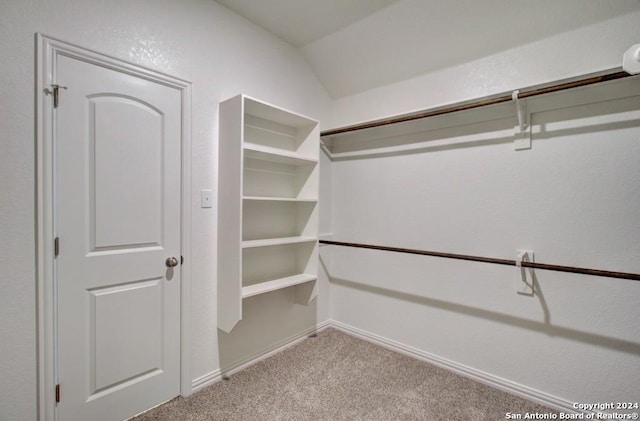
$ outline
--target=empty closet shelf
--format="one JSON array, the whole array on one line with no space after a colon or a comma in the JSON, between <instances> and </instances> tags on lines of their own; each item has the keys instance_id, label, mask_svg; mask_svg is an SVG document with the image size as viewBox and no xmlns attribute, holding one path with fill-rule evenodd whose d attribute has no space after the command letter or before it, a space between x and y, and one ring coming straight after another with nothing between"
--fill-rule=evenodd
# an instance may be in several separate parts
<instances>
[{"instance_id":1,"label":"empty closet shelf","mask_svg":"<svg viewBox=\"0 0 640 421\"><path fill-rule=\"evenodd\" d=\"M274 130L266 128L256 124L245 123L245 129L250 129L255 131L259 133L260 132L267 133L271 135L274 135L279 138L296 139L296 134L285 133L284 130Z\"/></svg>"},{"instance_id":2,"label":"empty closet shelf","mask_svg":"<svg viewBox=\"0 0 640 421\"><path fill-rule=\"evenodd\" d=\"M318 163L318 159L305 157L292 152L283 151L279 149L266 146L244 143L244 154L245 158L257 159L265 161L298 166L303 165L314 165Z\"/></svg>"},{"instance_id":3,"label":"empty closet shelf","mask_svg":"<svg viewBox=\"0 0 640 421\"><path fill-rule=\"evenodd\" d=\"M313 275L305 274L300 274L277 279L243 287L242 290L242 299L269 292L312 281L316 281L317 277Z\"/></svg>"},{"instance_id":4,"label":"empty closet shelf","mask_svg":"<svg viewBox=\"0 0 640 421\"><path fill-rule=\"evenodd\" d=\"M295 198L281 197L259 196L243 196L243 200L250 201L262 201L285 202L305 202L314 203L319 200L316 198Z\"/></svg>"},{"instance_id":5,"label":"empty closet shelf","mask_svg":"<svg viewBox=\"0 0 640 421\"><path fill-rule=\"evenodd\" d=\"M273 238L256 240L242 241L242 249L250 248L271 246L291 244L313 242L317 241L317 237L305 237L300 236L294 237Z\"/></svg>"}]
</instances>

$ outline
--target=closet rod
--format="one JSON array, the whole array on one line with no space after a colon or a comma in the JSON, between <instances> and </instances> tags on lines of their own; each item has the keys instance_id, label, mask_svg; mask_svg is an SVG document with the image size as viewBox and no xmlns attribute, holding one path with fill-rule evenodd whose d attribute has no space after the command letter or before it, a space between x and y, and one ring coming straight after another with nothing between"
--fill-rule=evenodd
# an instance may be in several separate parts
<instances>
[{"instance_id":1,"label":"closet rod","mask_svg":"<svg viewBox=\"0 0 640 421\"><path fill-rule=\"evenodd\" d=\"M378 250L421 255L471 261L504 265L516 266L516 260L492 258L477 256L458 254L414 249L402 248L346 242L327 240L319 240L321 244ZM617 272L568 266L555 265L533 262L522 261L520 266L535 269L539 269L606 277L640 281L640 274L634 273Z\"/></svg>"},{"instance_id":2,"label":"closet rod","mask_svg":"<svg viewBox=\"0 0 640 421\"><path fill-rule=\"evenodd\" d=\"M323 131L319 134L323 137L341 134L366 129L384 126L452 113L512 101L512 93L478 100L472 102L456 104L445 108L438 108L384 119L376 120L359 124ZM520 91L518 98L526 98L565 90L604 82L633 76L624 71L620 71L598 76L589 77L577 80L544 87Z\"/></svg>"}]
</instances>

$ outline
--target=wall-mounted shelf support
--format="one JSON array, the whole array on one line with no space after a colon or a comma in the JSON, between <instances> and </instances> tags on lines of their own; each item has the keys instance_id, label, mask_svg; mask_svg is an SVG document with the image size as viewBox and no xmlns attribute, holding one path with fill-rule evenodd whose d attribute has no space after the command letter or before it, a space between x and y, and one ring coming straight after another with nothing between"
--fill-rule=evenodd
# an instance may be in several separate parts
<instances>
[{"instance_id":1,"label":"wall-mounted shelf support","mask_svg":"<svg viewBox=\"0 0 640 421\"><path fill-rule=\"evenodd\" d=\"M519 98L520 93L518 89L512 92L512 99L515 105L518 124L514 130L514 150L523 150L531 148L531 133L529 121L530 116L526 111L526 105L525 101Z\"/></svg>"}]
</instances>

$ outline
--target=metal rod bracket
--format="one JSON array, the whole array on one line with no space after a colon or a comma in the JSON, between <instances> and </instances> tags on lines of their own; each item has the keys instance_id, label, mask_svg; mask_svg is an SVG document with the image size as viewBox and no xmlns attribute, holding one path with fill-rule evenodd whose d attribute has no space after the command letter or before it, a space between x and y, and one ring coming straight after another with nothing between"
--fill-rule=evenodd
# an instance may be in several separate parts
<instances>
[{"instance_id":1,"label":"metal rod bracket","mask_svg":"<svg viewBox=\"0 0 640 421\"><path fill-rule=\"evenodd\" d=\"M526 110L526 106L525 101L519 99L519 95L520 93L518 89L512 92L512 99L515 105L518 124L514 130L514 150L522 150L531 148L531 134L530 125L528 124L529 116Z\"/></svg>"},{"instance_id":2,"label":"metal rod bracket","mask_svg":"<svg viewBox=\"0 0 640 421\"><path fill-rule=\"evenodd\" d=\"M515 262L517 269L516 288L518 294L532 296L534 295L534 274L532 268L523 267L522 262L533 262L534 253L532 251L524 250L518 250L516 254Z\"/></svg>"}]
</instances>

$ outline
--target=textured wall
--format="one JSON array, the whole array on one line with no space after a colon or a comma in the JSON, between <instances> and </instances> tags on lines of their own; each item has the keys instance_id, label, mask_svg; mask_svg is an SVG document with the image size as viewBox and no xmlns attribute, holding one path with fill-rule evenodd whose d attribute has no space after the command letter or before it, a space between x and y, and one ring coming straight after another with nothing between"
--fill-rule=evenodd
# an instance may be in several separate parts
<instances>
[{"instance_id":1,"label":"textured wall","mask_svg":"<svg viewBox=\"0 0 640 421\"><path fill-rule=\"evenodd\" d=\"M324 128L336 127L462 101L598 71L622 66L622 54L632 45L640 41L640 9L635 11L582 28L572 30L462 64L442 69L400 82L383 86L354 95L334 100L332 104L332 118ZM504 36L509 38L509 33L505 31Z\"/></svg>"},{"instance_id":2,"label":"textured wall","mask_svg":"<svg viewBox=\"0 0 640 421\"><path fill-rule=\"evenodd\" d=\"M533 42L631 12L640 10L640 3L636 0L538 0L534 1L516 0L465 0L445 1L401 0L350 25L302 47L303 52L333 98L340 98L447 68L477 60ZM610 41L610 33L593 33L591 39L578 42L575 46L597 46ZM547 64L545 55L559 50L550 44L553 48L529 59ZM593 58L588 54L581 58L585 63ZM513 57L519 61L522 57Z\"/></svg>"},{"instance_id":3,"label":"textured wall","mask_svg":"<svg viewBox=\"0 0 640 421\"><path fill-rule=\"evenodd\" d=\"M36 308L34 200L35 171L34 100L34 34L38 32L188 80L193 82L193 127L192 246L191 372L193 379L218 369L220 360L216 317L216 281L215 277L216 235L215 209L200 209L199 190L204 188L217 189L217 103L241 92L319 119L323 119L328 102L326 93L304 60L295 49L210 0L162 1L37 0L31 1L7 0L0 2L0 49L3 53L0 69L0 132L2 136L0 159L0 233L0 263L4 269L0 299L0 419L36 419ZM327 317L326 302L307 307L295 306L278 294L251 301L251 314L266 314L266 317L248 317L242 330L224 350L241 358L292 335ZM263 332L257 341L245 341L243 335L250 336L257 331ZM276 330L270 330L270 325L287 321Z\"/></svg>"}]
</instances>

